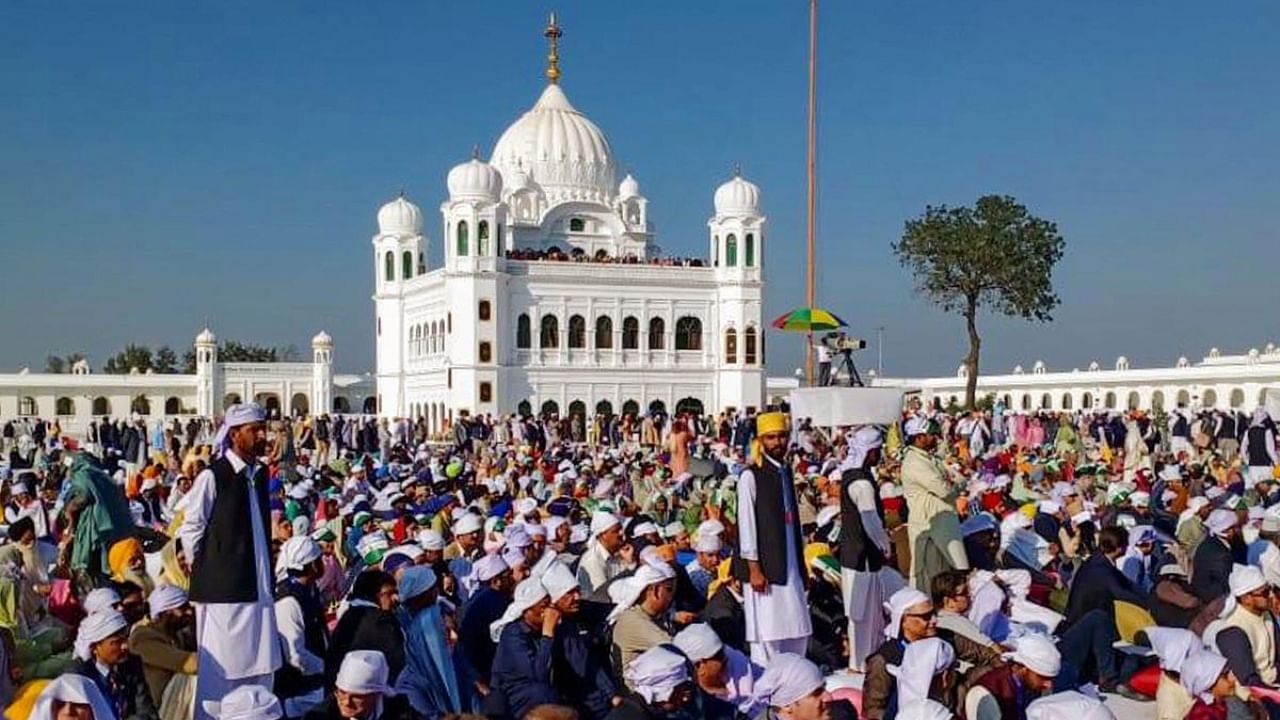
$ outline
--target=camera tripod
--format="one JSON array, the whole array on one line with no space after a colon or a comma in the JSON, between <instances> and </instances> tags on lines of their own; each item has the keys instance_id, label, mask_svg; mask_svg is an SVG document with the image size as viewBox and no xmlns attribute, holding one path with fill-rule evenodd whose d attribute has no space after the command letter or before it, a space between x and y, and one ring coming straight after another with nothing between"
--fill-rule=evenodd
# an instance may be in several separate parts
<instances>
[{"instance_id":1,"label":"camera tripod","mask_svg":"<svg viewBox=\"0 0 1280 720\"><path fill-rule=\"evenodd\" d=\"M841 350L839 353L839 359L838 364L831 376L829 385L838 385L836 378L841 370L845 371L847 375L847 379L844 384L846 387L863 387L864 385L853 361L852 354L852 350Z\"/></svg>"}]
</instances>

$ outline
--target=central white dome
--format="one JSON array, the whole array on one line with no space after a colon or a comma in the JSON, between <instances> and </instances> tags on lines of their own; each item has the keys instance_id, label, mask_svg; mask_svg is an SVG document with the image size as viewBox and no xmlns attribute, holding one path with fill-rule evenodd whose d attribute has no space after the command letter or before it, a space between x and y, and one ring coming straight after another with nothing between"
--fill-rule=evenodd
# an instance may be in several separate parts
<instances>
[{"instance_id":1,"label":"central white dome","mask_svg":"<svg viewBox=\"0 0 1280 720\"><path fill-rule=\"evenodd\" d=\"M578 200L609 203L617 186L615 182L616 166L609 143L603 132L585 116L574 108L558 85L549 84L535 105L504 132L494 147L489 161L502 173L505 185L510 188L518 187L515 174L522 171L543 190L550 204Z\"/></svg>"}]
</instances>

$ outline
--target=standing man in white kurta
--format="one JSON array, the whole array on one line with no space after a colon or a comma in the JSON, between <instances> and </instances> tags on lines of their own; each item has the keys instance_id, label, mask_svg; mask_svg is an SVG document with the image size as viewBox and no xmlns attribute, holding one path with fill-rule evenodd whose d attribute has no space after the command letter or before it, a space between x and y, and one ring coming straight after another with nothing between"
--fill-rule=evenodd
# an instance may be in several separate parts
<instances>
[{"instance_id":1,"label":"standing man in white kurta","mask_svg":"<svg viewBox=\"0 0 1280 720\"><path fill-rule=\"evenodd\" d=\"M230 406L213 445L220 456L196 478L184 501L185 518L177 533L191 568L189 597L196 609L198 656L195 717L202 720L215 717L219 701L239 685L259 685L271 689L274 672L283 664L274 611L268 528L267 466L262 459L267 450L265 411L255 403Z\"/></svg>"},{"instance_id":2,"label":"standing man in white kurta","mask_svg":"<svg viewBox=\"0 0 1280 720\"><path fill-rule=\"evenodd\" d=\"M780 653L804 655L812 630L806 594L807 590L796 495L792 473L786 462L789 431L786 414L775 412L757 416L757 432L752 451L752 466L741 474L738 484L739 551L738 574L743 583L743 604L747 639L753 661L763 666Z\"/></svg>"}]
</instances>

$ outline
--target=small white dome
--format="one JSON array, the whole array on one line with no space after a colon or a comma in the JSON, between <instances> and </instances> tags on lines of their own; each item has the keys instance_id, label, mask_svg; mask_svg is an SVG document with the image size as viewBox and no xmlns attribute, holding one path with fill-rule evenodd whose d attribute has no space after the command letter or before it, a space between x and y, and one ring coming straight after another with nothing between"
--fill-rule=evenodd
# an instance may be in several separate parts
<instances>
[{"instance_id":1,"label":"small white dome","mask_svg":"<svg viewBox=\"0 0 1280 720\"><path fill-rule=\"evenodd\" d=\"M1019 365L1015 365L1013 369L1013 374L1020 375L1024 373L1023 366Z\"/></svg>"},{"instance_id":2,"label":"small white dome","mask_svg":"<svg viewBox=\"0 0 1280 720\"><path fill-rule=\"evenodd\" d=\"M741 175L736 175L733 179L721 185L716 191L714 197L715 210L718 215L729 214L759 214L760 200L760 190L755 184L742 178Z\"/></svg>"},{"instance_id":3,"label":"small white dome","mask_svg":"<svg viewBox=\"0 0 1280 720\"><path fill-rule=\"evenodd\" d=\"M421 234L423 223L423 217L420 208L401 195L379 209L377 216L380 234L416 235Z\"/></svg>"},{"instance_id":4,"label":"small white dome","mask_svg":"<svg viewBox=\"0 0 1280 720\"><path fill-rule=\"evenodd\" d=\"M330 347L333 343L331 336L323 330L314 336L311 342L313 347Z\"/></svg>"},{"instance_id":5,"label":"small white dome","mask_svg":"<svg viewBox=\"0 0 1280 720\"><path fill-rule=\"evenodd\" d=\"M502 190L502 177L498 170L491 165L474 157L469 161L456 166L449 171L447 178L447 185L451 200L462 200L466 199L498 201Z\"/></svg>"},{"instance_id":6,"label":"small white dome","mask_svg":"<svg viewBox=\"0 0 1280 720\"><path fill-rule=\"evenodd\" d=\"M214 334L210 329L206 327L196 336L196 344L216 344L216 338Z\"/></svg>"},{"instance_id":7,"label":"small white dome","mask_svg":"<svg viewBox=\"0 0 1280 720\"><path fill-rule=\"evenodd\" d=\"M619 185L618 195L620 199L625 200L636 197L640 195L639 184L629 172Z\"/></svg>"},{"instance_id":8,"label":"small white dome","mask_svg":"<svg viewBox=\"0 0 1280 720\"><path fill-rule=\"evenodd\" d=\"M1100 364L1095 360L1090 363L1089 367L1089 371L1096 372L1100 370Z\"/></svg>"}]
</instances>

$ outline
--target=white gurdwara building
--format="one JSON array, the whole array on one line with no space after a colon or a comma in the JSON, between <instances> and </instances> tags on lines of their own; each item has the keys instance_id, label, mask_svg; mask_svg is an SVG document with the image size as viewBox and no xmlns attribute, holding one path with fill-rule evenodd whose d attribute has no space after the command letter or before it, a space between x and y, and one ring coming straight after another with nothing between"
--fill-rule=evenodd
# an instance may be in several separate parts
<instances>
[{"instance_id":1,"label":"white gurdwara building","mask_svg":"<svg viewBox=\"0 0 1280 720\"><path fill-rule=\"evenodd\" d=\"M377 398L380 415L426 418L433 429L459 414L642 412L652 408L706 411L760 406L764 391L764 331L762 320L764 218L758 186L737 175L714 191L714 213L708 221L709 260L675 260L659 256L647 201L630 173L619 181L619 164L603 131L570 103L560 84L556 41L560 33L553 20L547 32L553 43L547 84L535 104L500 135L487 163L475 156L447 172L447 199L440 205L444 266L427 268L423 212L402 196L378 210L378 232L372 239L375 280Z\"/></svg>"}]
</instances>

